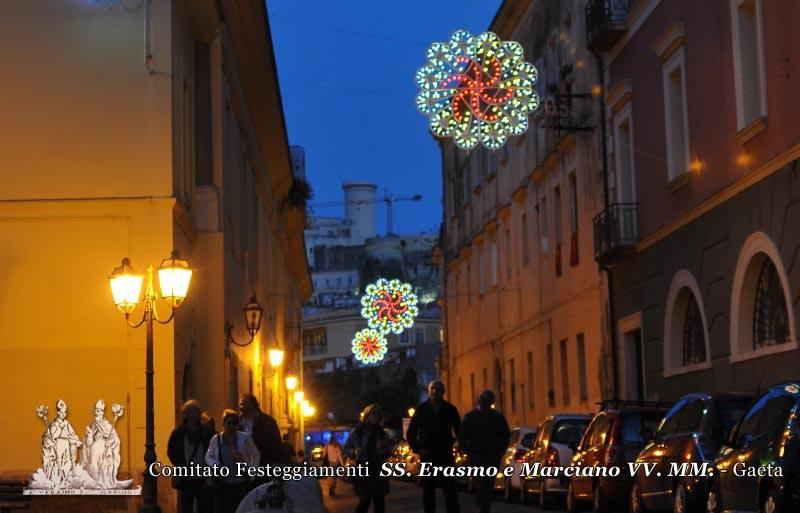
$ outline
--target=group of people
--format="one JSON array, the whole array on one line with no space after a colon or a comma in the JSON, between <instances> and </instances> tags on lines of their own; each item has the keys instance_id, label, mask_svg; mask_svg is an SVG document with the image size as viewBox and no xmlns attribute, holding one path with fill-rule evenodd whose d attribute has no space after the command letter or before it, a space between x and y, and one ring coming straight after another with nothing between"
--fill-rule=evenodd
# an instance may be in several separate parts
<instances>
[{"instance_id":1,"label":"group of people","mask_svg":"<svg viewBox=\"0 0 800 513\"><path fill-rule=\"evenodd\" d=\"M167 451L169 459L174 466L214 466L227 467L230 471L228 476L214 479L203 478L173 477L172 486L178 490L178 511L182 513L192 513L196 504L198 513L234 513L242 500L253 487L261 483L246 476L237 476L237 463L244 462L251 466L294 463L294 450L286 438L282 440L278 425L274 418L262 411L256 398L251 394L242 394L238 406L239 411L227 408L222 414L222 431L217 433L213 419L206 413L202 412L196 399L187 401L182 405L180 425L170 434Z\"/></svg>"},{"instance_id":2,"label":"group of people","mask_svg":"<svg viewBox=\"0 0 800 513\"><path fill-rule=\"evenodd\" d=\"M504 415L493 408L495 396L491 390L483 390L477 400L477 407L465 415L463 422L456 407L444 399L445 387L443 382L437 380L430 383L428 390L429 399L416 407L407 430L406 437L410 447L419 457L421 462L427 462L434 466L450 466L455 464L453 450L454 442L458 440L460 449L467 454L471 466L497 467L509 443L510 430ZM385 513L385 498L389 491L389 479L380 475L381 464L388 459L393 448L387 433L382 428L382 413L378 405L370 405L363 412L360 423L350 434L344 446L344 453L352 458L358 464L368 465L368 476L354 480L354 487L359 499L356 513L366 513L372 504L374 513ZM423 508L425 513L436 513L435 492L437 487L441 487L444 495L446 513L461 513L454 480L445 476L422 477L423 493ZM474 478L476 510L481 513L489 513L493 492L495 475Z\"/></svg>"}]
</instances>

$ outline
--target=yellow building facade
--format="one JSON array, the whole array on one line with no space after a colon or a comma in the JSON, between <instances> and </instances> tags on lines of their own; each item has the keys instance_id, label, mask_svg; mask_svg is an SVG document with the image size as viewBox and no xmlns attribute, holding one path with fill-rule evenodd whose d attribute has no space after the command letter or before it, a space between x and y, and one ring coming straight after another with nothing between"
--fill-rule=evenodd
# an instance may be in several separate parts
<instances>
[{"instance_id":1,"label":"yellow building facade","mask_svg":"<svg viewBox=\"0 0 800 513\"><path fill-rule=\"evenodd\" d=\"M285 203L293 178L269 29L264 2L143 0L139 2L70 0L4 3L0 23L7 44L0 46L0 58L5 70L0 99L0 280L3 307L0 311L0 405L4 420L0 429L0 476L24 477L40 466L40 444L43 427L34 410L44 403L53 415L58 398L68 403L68 418L80 437L91 420L97 399L126 408L116 425L122 446L120 474L142 481L145 415L145 331L129 328L113 304L107 275L127 256L141 272L178 249L195 270L188 296L172 324L155 326L155 421L158 458L166 461L166 443L182 401L194 397L220 421L221 409L234 406L238 395L251 390L299 444L301 420L284 386L286 374L301 375L300 306L312 291L303 242L304 209ZM248 341L241 310L253 294L264 307L263 322L254 342L243 349L225 344L225 324L233 322L236 341ZM273 369L266 356L272 347L285 350L283 365ZM162 492L161 505L170 511L175 502Z\"/></svg>"}]
</instances>

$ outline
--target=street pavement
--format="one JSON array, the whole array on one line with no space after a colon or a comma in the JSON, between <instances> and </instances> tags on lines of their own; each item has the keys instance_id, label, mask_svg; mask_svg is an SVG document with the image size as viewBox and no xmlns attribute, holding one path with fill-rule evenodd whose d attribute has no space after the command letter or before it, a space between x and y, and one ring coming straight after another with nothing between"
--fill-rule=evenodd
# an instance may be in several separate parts
<instances>
[{"instance_id":1,"label":"street pavement","mask_svg":"<svg viewBox=\"0 0 800 513\"><path fill-rule=\"evenodd\" d=\"M422 488L414 484L392 480L390 493L386 499L386 513L422 513ZM338 483L335 497L331 497L327 495L328 484L327 479L323 479L321 483L325 497L325 505L329 513L354 513L358 501L351 485L344 483ZM541 511L529 505L522 506L519 502L511 503L504 503L498 494L497 499L492 505L492 513L528 513ZM476 511L473 495L463 492L459 492L459 499L462 513L470 513ZM443 497L441 490L437 490L437 513L446 513Z\"/></svg>"}]
</instances>

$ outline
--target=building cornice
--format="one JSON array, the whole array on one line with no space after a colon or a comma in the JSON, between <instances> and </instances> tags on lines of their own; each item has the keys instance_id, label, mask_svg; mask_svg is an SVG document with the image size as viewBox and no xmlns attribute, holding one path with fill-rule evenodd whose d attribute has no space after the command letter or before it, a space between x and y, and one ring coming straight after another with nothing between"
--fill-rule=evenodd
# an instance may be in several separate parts
<instances>
[{"instance_id":1,"label":"building cornice","mask_svg":"<svg viewBox=\"0 0 800 513\"><path fill-rule=\"evenodd\" d=\"M683 21L676 21L669 24L662 34L656 40L653 44L652 48L662 61L668 60L675 52L679 48L685 43L685 25Z\"/></svg>"},{"instance_id":2,"label":"building cornice","mask_svg":"<svg viewBox=\"0 0 800 513\"><path fill-rule=\"evenodd\" d=\"M752 172L715 195L682 214L673 221L643 238L635 247L636 252L642 252L686 225L717 207L789 163L800 158L800 142L782 153L771 159Z\"/></svg>"},{"instance_id":3,"label":"building cornice","mask_svg":"<svg viewBox=\"0 0 800 513\"><path fill-rule=\"evenodd\" d=\"M608 89L605 99L605 103L612 110L612 114L618 112L624 105L630 101L632 94L632 81L629 79L621 79Z\"/></svg>"}]
</instances>

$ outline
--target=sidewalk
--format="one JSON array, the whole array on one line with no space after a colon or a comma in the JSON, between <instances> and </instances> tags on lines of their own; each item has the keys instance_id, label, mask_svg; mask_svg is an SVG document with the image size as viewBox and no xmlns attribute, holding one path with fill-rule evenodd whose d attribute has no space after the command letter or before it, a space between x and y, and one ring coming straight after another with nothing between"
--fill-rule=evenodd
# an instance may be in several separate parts
<instances>
[{"instance_id":1,"label":"sidewalk","mask_svg":"<svg viewBox=\"0 0 800 513\"><path fill-rule=\"evenodd\" d=\"M390 493L386 499L386 513L422 513L422 490L418 485L392 480ZM354 513L358 501L352 486L344 483L339 483L337 487L337 495L333 497L327 496L327 480L322 480L321 484L325 495L325 505L329 513ZM529 513L539 510L529 505L524 506L518 503L507 504L501 501L499 497L492 505L492 513ZM462 513L471 513L475 510L474 501L474 496L460 491L459 496ZM446 513L443 498L441 491L437 490L437 513Z\"/></svg>"}]
</instances>

